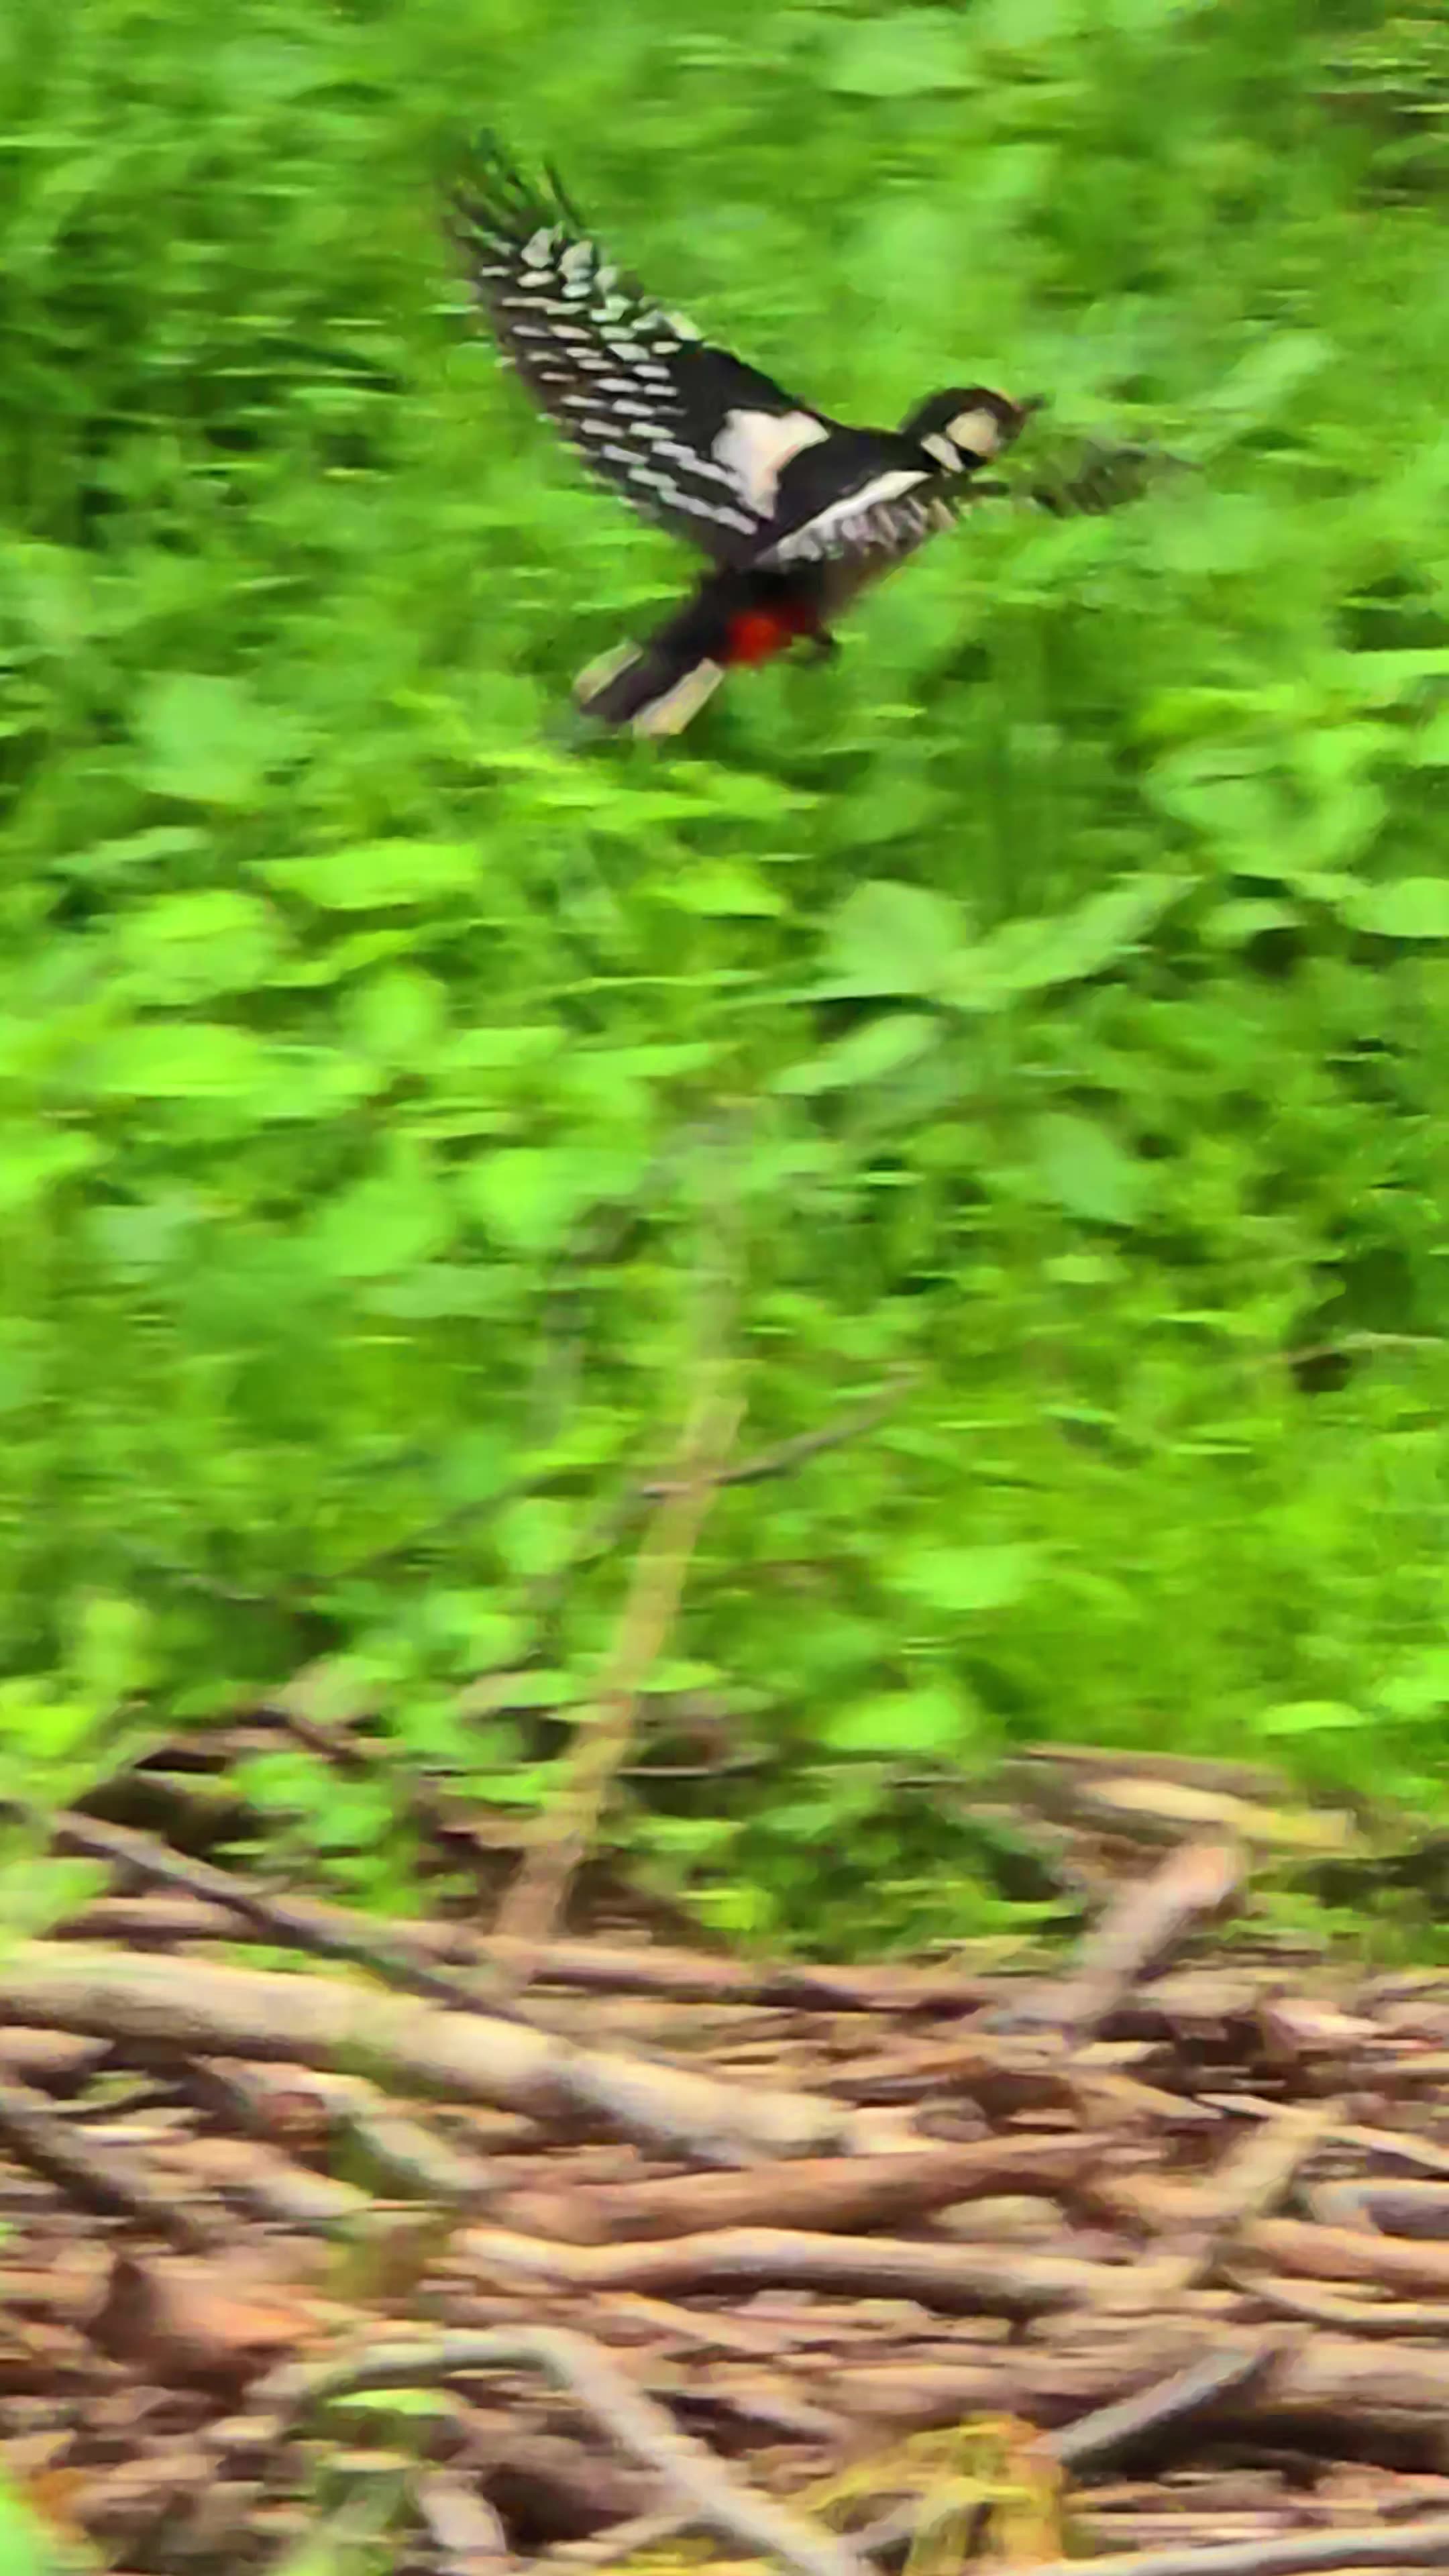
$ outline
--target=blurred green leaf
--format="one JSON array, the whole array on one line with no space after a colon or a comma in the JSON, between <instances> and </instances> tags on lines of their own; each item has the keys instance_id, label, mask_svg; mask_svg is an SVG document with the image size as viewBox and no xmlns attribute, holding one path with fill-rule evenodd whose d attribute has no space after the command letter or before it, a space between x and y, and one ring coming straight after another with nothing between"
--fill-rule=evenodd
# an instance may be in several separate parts
<instances>
[{"instance_id":1,"label":"blurred green leaf","mask_svg":"<svg viewBox=\"0 0 1449 2576\"><path fill-rule=\"evenodd\" d=\"M972 87L980 76L974 63L969 26L946 9L903 8L886 17L860 20L841 29L830 48L825 67L825 82L831 90L864 97L901 98Z\"/></svg>"},{"instance_id":2,"label":"blurred green leaf","mask_svg":"<svg viewBox=\"0 0 1449 2576\"><path fill-rule=\"evenodd\" d=\"M1126 1151L1098 1121L1077 1112L1048 1113L1034 1123L1034 1169L1041 1188L1072 1216L1111 1225L1131 1225L1141 1213L1148 1191L1149 1168Z\"/></svg>"},{"instance_id":3,"label":"blurred green leaf","mask_svg":"<svg viewBox=\"0 0 1449 2576\"><path fill-rule=\"evenodd\" d=\"M1033 1583L1038 1564L1038 1550L1028 1542L1010 1542L994 1544L921 1547L894 1562L893 1577L903 1590L934 1609L952 1613L971 1613L1002 1608L1022 1599Z\"/></svg>"},{"instance_id":4,"label":"blurred green leaf","mask_svg":"<svg viewBox=\"0 0 1449 2576\"><path fill-rule=\"evenodd\" d=\"M476 889L479 873L477 851L463 843L418 841L401 838L336 850L321 856L280 859L260 863L267 880L325 910L357 911L398 906L425 906L442 895Z\"/></svg>"},{"instance_id":5,"label":"blurred green leaf","mask_svg":"<svg viewBox=\"0 0 1449 2576\"><path fill-rule=\"evenodd\" d=\"M32 2510L8 2480L0 2479L0 2561L9 2576L87 2576L87 2571L99 2571L100 2561L80 2539L49 2527L40 2514Z\"/></svg>"},{"instance_id":6,"label":"blurred green leaf","mask_svg":"<svg viewBox=\"0 0 1449 2576\"><path fill-rule=\"evenodd\" d=\"M732 860L704 860L670 883L665 890L668 900L682 910L720 918L773 918L787 910L784 897L760 870Z\"/></svg>"},{"instance_id":7,"label":"blurred green leaf","mask_svg":"<svg viewBox=\"0 0 1449 2576\"><path fill-rule=\"evenodd\" d=\"M1269 1739L1311 1738L1325 1734L1363 1730L1364 1718L1362 1710L1341 1703L1319 1700L1305 1700L1277 1705L1264 1711L1258 1721L1260 1734Z\"/></svg>"},{"instance_id":8,"label":"blurred green leaf","mask_svg":"<svg viewBox=\"0 0 1449 2576\"><path fill-rule=\"evenodd\" d=\"M879 1080L918 1060L939 1038L939 1024L924 1014L896 1013L871 1020L804 1063L786 1068L775 1082L777 1091L804 1096Z\"/></svg>"},{"instance_id":9,"label":"blurred green leaf","mask_svg":"<svg viewBox=\"0 0 1449 2576\"><path fill-rule=\"evenodd\" d=\"M253 807L261 797L269 770L286 760L292 747L290 729L276 712L261 707L241 682L225 677L177 673L158 678L146 692L137 724L144 755L140 777L151 793L185 801L229 807Z\"/></svg>"},{"instance_id":10,"label":"blurred green leaf","mask_svg":"<svg viewBox=\"0 0 1449 2576\"><path fill-rule=\"evenodd\" d=\"M820 990L824 995L930 997L940 990L964 938L964 923L957 907L941 896L911 885L874 881L857 888L840 906L827 935L825 958L827 973Z\"/></svg>"},{"instance_id":11,"label":"blurred green leaf","mask_svg":"<svg viewBox=\"0 0 1449 2576\"><path fill-rule=\"evenodd\" d=\"M576 1218L594 1194L594 1168L588 1154L568 1146L554 1149L521 1147L482 1156L470 1164L462 1178L466 1203L502 1244L532 1254L553 1249L564 1240Z\"/></svg>"},{"instance_id":12,"label":"blurred green leaf","mask_svg":"<svg viewBox=\"0 0 1449 2576\"><path fill-rule=\"evenodd\" d=\"M929 1756L964 1752L974 1732L974 1716L969 1704L951 1687L942 1684L889 1693L828 1712L821 1730L821 1742L834 1752L889 1757Z\"/></svg>"},{"instance_id":13,"label":"blurred green leaf","mask_svg":"<svg viewBox=\"0 0 1449 2576\"><path fill-rule=\"evenodd\" d=\"M252 1032L223 1023L196 1021L139 1022L107 1041L99 1052L95 1078L99 1092L134 1098L174 1099L239 1098L258 1090L265 1077L268 1056L263 1042Z\"/></svg>"},{"instance_id":14,"label":"blurred green leaf","mask_svg":"<svg viewBox=\"0 0 1449 2576\"><path fill-rule=\"evenodd\" d=\"M361 1178L320 1212L314 1237L319 1257L328 1271L341 1279L370 1279L398 1273L435 1256L448 1242L453 1224L448 1196L425 1155L400 1140L389 1149L382 1169Z\"/></svg>"},{"instance_id":15,"label":"blurred green leaf","mask_svg":"<svg viewBox=\"0 0 1449 2576\"><path fill-rule=\"evenodd\" d=\"M1410 876L1357 890L1342 904L1343 915L1355 929L1392 939L1419 941L1449 938L1449 878Z\"/></svg>"}]
</instances>

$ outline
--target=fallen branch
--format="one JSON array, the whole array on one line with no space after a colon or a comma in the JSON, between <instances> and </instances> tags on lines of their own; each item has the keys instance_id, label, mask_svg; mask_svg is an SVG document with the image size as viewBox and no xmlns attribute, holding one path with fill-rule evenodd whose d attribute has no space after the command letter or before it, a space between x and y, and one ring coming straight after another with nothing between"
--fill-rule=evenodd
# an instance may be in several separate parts
<instances>
[{"instance_id":1,"label":"fallen branch","mask_svg":"<svg viewBox=\"0 0 1449 2576\"><path fill-rule=\"evenodd\" d=\"M1274 2122L1238 2141L1213 2175L1186 2196L1187 2215L1176 2242L1133 2269L1122 2304L1142 2308L1169 2304L1187 2289L1210 2276L1225 2250L1248 2234L1287 2193L1305 2161L1321 2143L1335 2116L1334 2106L1284 2107ZM1170 2206L1180 2206L1179 2188L1164 2181L1155 2188ZM1151 2185L1139 2197L1150 2208Z\"/></svg>"},{"instance_id":2,"label":"fallen branch","mask_svg":"<svg viewBox=\"0 0 1449 2576\"><path fill-rule=\"evenodd\" d=\"M700 2525L751 2553L779 2560L802 2576L864 2576L855 2549L794 2510L756 2492L726 2468L706 2446L682 2432L665 2409L639 2391L595 2343L571 2329L539 2327L445 2334L432 2341L384 2345L321 2363L285 2366L253 2386L249 2409L290 2418L327 2401L365 2390L425 2386L466 2373L518 2367L535 2367L573 2398L622 2450L658 2474L665 2487Z\"/></svg>"},{"instance_id":3,"label":"fallen branch","mask_svg":"<svg viewBox=\"0 0 1449 2576\"><path fill-rule=\"evenodd\" d=\"M502 1979L480 1962L480 1991L422 1961L395 1941L338 1912L267 1894L236 1874L199 1859L185 1859L148 1834L64 1811L51 1819L35 1819L65 1849L104 1859L201 1900L224 1906L277 1942L305 1953L354 1961L391 1983L461 2012L485 2010L525 2022L531 2018L509 1999Z\"/></svg>"},{"instance_id":4,"label":"fallen branch","mask_svg":"<svg viewBox=\"0 0 1449 2576\"><path fill-rule=\"evenodd\" d=\"M133 2153L89 2140L28 2088L10 2080L0 2080L0 2140L22 2163L53 2182L84 2209L131 2220L193 2251L214 2243L217 2231L176 2199L175 2186L146 2171Z\"/></svg>"},{"instance_id":5,"label":"fallen branch","mask_svg":"<svg viewBox=\"0 0 1449 2576\"><path fill-rule=\"evenodd\" d=\"M1192 2419L1230 2395L1237 2396L1260 2379L1276 2355L1277 2345L1269 2335L1221 2344L1196 2360L1136 2392L1095 2409L1045 2437L1045 2448L1060 2465L1075 2472L1112 2462L1144 2440Z\"/></svg>"},{"instance_id":6,"label":"fallen branch","mask_svg":"<svg viewBox=\"0 0 1449 2576\"><path fill-rule=\"evenodd\" d=\"M1073 2422L1042 2438L1040 2450L1060 2467L1077 2473L1109 2463L1147 2439L1193 2419L1230 2393L1236 2394L1264 2371L1274 2348L1266 2336L1250 2342L1226 2343L1138 2391L1077 2417ZM913 2551L959 2509L959 2499L950 2491L938 2499L929 2494L894 2509L856 2535L856 2544L863 2556L886 2557L908 2547Z\"/></svg>"},{"instance_id":7,"label":"fallen branch","mask_svg":"<svg viewBox=\"0 0 1449 2576\"><path fill-rule=\"evenodd\" d=\"M1093 2316L1086 2339L1074 2345L1024 2343L957 2360L837 2365L829 2376L832 2401L860 2417L904 2430L954 2424L974 2412L1008 2413L1040 2426L1063 2426L1088 2407L1103 2405L1203 2357L1204 2324L1183 2319L1151 2325L1124 2348L1119 2327L1105 2334ZM1358 2445L1368 2438L1418 2445L1436 2461L1442 2454L1443 2424L1449 2413L1449 2354L1426 2345L1372 2343L1350 2335L1321 2332L1291 2342L1276 2354L1247 2393L1241 2416L1262 2440L1279 2426L1315 2422Z\"/></svg>"},{"instance_id":8,"label":"fallen branch","mask_svg":"<svg viewBox=\"0 0 1449 2576\"><path fill-rule=\"evenodd\" d=\"M757 2225L845 2232L870 2230L996 2193L1054 2192L1097 2165L1114 2142L1105 2131L1083 2136L997 2138L900 2154L797 2160L788 2167L667 2177L645 2183L588 2187L543 2184L509 2193L493 2208L498 2222L521 2233L586 2245L682 2237L701 2231Z\"/></svg>"},{"instance_id":9,"label":"fallen branch","mask_svg":"<svg viewBox=\"0 0 1449 2576\"><path fill-rule=\"evenodd\" d=\"M1243 2231L1238 2240L1245 2254L1262 2259L1271 2269L1338 2282L1353 2280L1430 2295L1449 2294L1449 2244L1408 2240L1365 2229L1330 2227L1293 2219L1262 2219Z\"/></svg>"},{"instance_id":10,"label":"fallen branch","mask_svg":"<svg viewBox=\"0 0 1449 2576\"><path fill-rule=\"evenodd\" d=\"M1449 2561L1449 2514L1393 2528L1375 2525L1200 2548L1166 2549L1138 2555L1096 2557L1091 2562L1092 2576L1320 2576L1321 2571L1369 2567L1440 2565ZM1083 2576L1080 2558L1039 2564L1032 2576Z\"/></svg>"},{"instance_id":11,"label":"fallen branch","mask_svg":"<svg viewBox=\"0 0 1449 2576\"><path fill-rule=\"evenodd\" d=\"M682 2148L714 2162L822 2151L838 2144L847 2129L838 2107L802 2092L725 2082L702 2073L614 2052L581 2048L523 2025L476 2013L465 2015L356 1984L151 1955L126 1955L57 1942L19 1942L0 1953L0 2008L15 2021L121 2039L169 2054L288 2060L373 2074L380 2080L518 2112L545 2121L600 2114L623 2133Z\"/></svg>"},{"instance_id":12,"label":"fallen branch","mask_svg":"<svg viewBox=\"0 0 1449 2576\"><path fill-rule=\"evenodd\" d=\"M866 2015L951 2016L983 2006L996 1991L989 1981L952 1967L753 1961L663 1946L633 1948L587 1939L531 1943L480 1932L464 1921L402 1919L387 1925L388 1943L430 1961L470 1968L494 1964L512 1978L569 1991L658 1997L664 2000L839 2011ZM94 1896L49 1937L142 1943L235 1942L247 1932L231 1905L198 1896L152 1897ZM308 1902L308 1917L344 1933L375 1937L374 1921L340 1906Z\"/></svg>"},{"instance_id":13,"label":"fallen branch","mask_svg":"<svg viewBox=\"0 0 1449 2576\"><path fill-rule=\"evenodd\" d=\"M680 2293L790 2286L866 2298L910 2299L945 2313L1030 2316L1103 2306L1123 2277L1126 2268L1062 2255L1002 2249L995 2244L923 2243L900 2239L843 2237L761 2227L720 2230L661 2242L601 2246L546 2243L491 2228L470 2228L453 2237L452 2257L495 2279L606 2289Z\"/></svg>"},{"instance_id":14,"label":"fallen branch","mask_svg":"<svg viewBox=\"0 0 1449 2576\"><path fill-rule=\"evenodd\" d=\"M1281 2316L1358 2335L1382 2338L1449 2337L1449 2301L1421 2302L1364 2298L1343 2298L1310 2290L1281 2278L1242 2267L1223 2267L1221 2276Z\"/></svg>"},{"instance_id":15,"label":"fallen branch","mask_svg":"<svg viewBox=\"0 0 1449 2576\"><path fill-rule=\"evenodd\" d=\"M687 2512L662 2512L638 2515L578 2540L567 2542L530 2561L517 2571L517 2576L579 2576L582 2570L624 2565L635 2556L660 2549L688 2534L695 2526L694 2517Z\"/></svg>"},{"instance_id":16,"label":"fallen branch","mask_svg":"<svg viewBox=\"0 0 1449 2576\"><path fill-rule=\"evenodd\" d=\"M1135 1983L1158 1967L1202 1921L1219 1917L1241 1897L1246 1875L1240 1846L1232 1842L1213 1840L1182 1845L1154 1871L1119 1897L1081 1944L1076 1964L1056 1999L1056 2015L1074 2037L1081 2039L1103 2025Z\"/></svg>"},{"instance_id":17,"label":"fallen branch","mask_svg":"<svg viewBox=\"0 0 1449 2576\"><path fill-rule=\"evenodd\" d=\"M1424 2180L1394 2180L1378 2177L1367 2179L1340 2179L1317 2184L1307 2198L1313 2219L1334 2226L1423 2239L1449 2239L1449 2184Z\"/></svg>"}]
</instances>

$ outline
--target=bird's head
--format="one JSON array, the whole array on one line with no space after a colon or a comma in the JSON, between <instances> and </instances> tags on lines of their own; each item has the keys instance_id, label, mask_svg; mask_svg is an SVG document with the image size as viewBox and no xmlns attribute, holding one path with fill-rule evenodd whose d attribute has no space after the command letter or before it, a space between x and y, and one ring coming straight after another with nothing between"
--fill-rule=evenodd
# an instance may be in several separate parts
<instances>
[{"instance_id":1,"label":"bird's head","mask_svg":"<svg viewBox=\"0 0 1449 2576\"><path fill-rule=\"evenodd\" d=\"M1019 403L987 387L951 387L932 396L912 413L902 425L902 434L919 442L946 471L969 474L1011 446L1030 416L1043 406L1040 397Z\"/></svg>"}]
</instances>

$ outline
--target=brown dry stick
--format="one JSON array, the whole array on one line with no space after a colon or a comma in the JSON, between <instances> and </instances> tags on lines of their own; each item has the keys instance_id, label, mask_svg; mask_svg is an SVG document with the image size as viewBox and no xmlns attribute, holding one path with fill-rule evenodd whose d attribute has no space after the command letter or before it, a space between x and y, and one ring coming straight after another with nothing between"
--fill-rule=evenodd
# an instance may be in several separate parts
<instances>
[{"instance_id":1,"label":"brown dry stick","mask_svg":"<svg viewBox=\"0 0 1449 2576\"><path fill-rule=\"evenodd\" d=\"M682 2432L665 2409L638 2391L596 2343L571 2329L539 2327L444 2334L430 2341L401 2342L314 2364L288 2365L254 2385L249 2410L291 2418L309 2407L355 2391L426 2385L467 2372L518 2367L535 2367L568 2393L625 2452L654 2471L693 2520L751 2553L777 2559L803 2576L863 2576L862 2563L854 2549L795 2510L754 2491L700 2442Z\"/></svg>"}]
</instances>

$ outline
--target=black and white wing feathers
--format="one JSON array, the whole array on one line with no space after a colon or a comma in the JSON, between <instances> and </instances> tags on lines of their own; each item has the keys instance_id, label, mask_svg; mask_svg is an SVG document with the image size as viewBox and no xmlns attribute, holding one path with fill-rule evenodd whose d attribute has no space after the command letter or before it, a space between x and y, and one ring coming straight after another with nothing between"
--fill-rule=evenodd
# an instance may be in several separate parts
<instances>
[{"instance_id":1,"label":"black and white wing feathers","mask_svg":"<svg viewBox=\"0 0 1449 2576\"><path fill-rule=\"evenodd\" d=\"M1106 514L1145 495L1165 472L1182 469L1182 461L1152 447L1096 444L1085 449L1072 471L1021 486L971 473L954 474L933 469L913 443L865 432L861 470L840 493L799 516L775 535L755 560L760 569L782 569L810 565L858 566L869 578L916 551L933 536L953 526L963 511L986 499L1003 499L1059 517ZM890 448L903 450L899 460L886 458Z\"/></svg>"},{"instance_id":2,"label":"black and white wing feathers","mask_svg":"<svg viewBox=\"0 0 1449 2576\"><path fill-rule=\"evenodd\" d=\"M778 524L779 478L795 454L831 436L835 425L796 401L768 377L703 340L687 321L658 307L637 283L610 264L552 173L543 189L525 182L492 146L483 146L452 200L453 229L472 285L502 349L533 396L585 461L643 515L696 545L720 564L738 568L755 558Z\"/></svg>"},{"instance_id":3,"label":"black and white wing feathers","mask_svg":"<svg viewBox=\"0 0 1449 2576\"><path fill-rule=\"evenodd\" d=\"M756 560L762 570L854 561L877 570L914 552L932 536L952 526L970 491L971 477L953 476L911 462L867 473L836 498L824 504L772 541Z\"/></svg>"}]
</instances>

